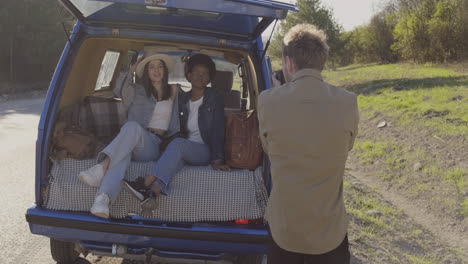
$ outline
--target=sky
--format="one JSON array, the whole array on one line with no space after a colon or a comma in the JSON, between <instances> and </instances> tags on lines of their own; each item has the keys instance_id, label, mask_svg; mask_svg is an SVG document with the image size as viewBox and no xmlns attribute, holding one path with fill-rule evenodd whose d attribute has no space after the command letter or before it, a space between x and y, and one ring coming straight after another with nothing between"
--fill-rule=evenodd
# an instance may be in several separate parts
<instances>
[{"instance_id":1,"label":"sky","mask_svg":"<svg viewBox=\"0 0 468 264\"><path fill-rule=\"evenodd\" d=\"M335 17L338 23L342 25L346 31L352 30L357 26L365 24L369 22L372 15L379 11L379 5L383 2L380 0L322 0L323 5L333 9Z\"/></svg>"},{"instance_id":2,"label":"sky","mask_svg":"<svg viewBox=\"0 0 468 264\"><path fill-rule=\"evenodd\" d=\"M340 25L342 25L345 31L349 31L353 29L357 26L365 24L369 22L372 15L379 11L379 7L384 0L321 0L322 4L327 7L332 9L336 20ZM295 0L277 0L277 1L289 3L295 3ZM269 32L271 32L271 26L265 33L264 35L269 35Z\"/></svg>"}]
</instances>

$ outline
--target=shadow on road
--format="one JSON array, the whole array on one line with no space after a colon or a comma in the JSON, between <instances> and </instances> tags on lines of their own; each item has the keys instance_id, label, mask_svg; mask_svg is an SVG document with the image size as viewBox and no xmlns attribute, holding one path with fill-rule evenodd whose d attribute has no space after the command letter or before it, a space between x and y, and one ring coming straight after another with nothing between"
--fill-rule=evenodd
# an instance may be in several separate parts
<instances>
[{"instance_id":1,"label":"shadow on road","mask_svg":"<svg viewBox=\"0 0 468 264\"><path fill-rule=\"evenodd\" d=\"M386 88L390 88L396 91L426 89L442 86L450 87L461 86L468 86L468 78L464 76L459 76L457 77L437 77L431 78L409 79L405 78L401 79L388 79L374 80L366 82L354 84L346 87L349 90L354 92L358 94L362 94L366 95L371 94L378 94L381 90Z\"/></svg>"},{"instance_id":2,"label":"shadow on road","mask_svg":"<svg viewBox=\"0 0 468 264\"><path fill-rule=\"evenodd\" d=\"M0 121L8 117L8 116L17 114L22 115L33 115L40 116L43 106L44 102L44 98L33 98L29 99L22 99L5 101L0 103Z\"/></svg>"}]
</instances>

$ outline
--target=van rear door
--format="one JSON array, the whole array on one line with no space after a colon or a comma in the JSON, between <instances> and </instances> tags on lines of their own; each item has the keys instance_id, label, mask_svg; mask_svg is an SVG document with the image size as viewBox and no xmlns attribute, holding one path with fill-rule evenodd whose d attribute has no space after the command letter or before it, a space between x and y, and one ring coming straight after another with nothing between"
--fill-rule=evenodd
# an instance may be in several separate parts
<instances>
[{"instance_id":1,"label":"van rear door","mask_svg":"<svg viewBox=\"0 0 468 264\"><path fill-rule=\"evenodd\" d=\"M216 37L222 39L250 41L256 39L276 19L284 19L289 11L298 11L294 5L274 1L260 0L198 0L194 1L182 0L60 0L75 17L86 24L94 26L106 26L112 28L131 28L196 34Z\"/></svg>"}]
</instances>

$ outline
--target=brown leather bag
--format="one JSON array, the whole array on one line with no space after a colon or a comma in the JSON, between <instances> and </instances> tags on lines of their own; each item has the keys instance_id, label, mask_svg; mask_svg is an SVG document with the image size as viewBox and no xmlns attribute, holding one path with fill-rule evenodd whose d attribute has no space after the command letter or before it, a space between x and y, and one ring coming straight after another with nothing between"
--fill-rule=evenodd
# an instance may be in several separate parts
<instances>
[{"instance_id":1,"label":"brown leather bag","mask_svg":"<svg viewBox=\"0 0 468 264\"><path fill-rule=\"evenodd\" d=\"M256 111L250 110L251 111L239 112L227 112L225 116L225 156L226 164L234 168L239 168L253 170L260 166L262 162L263 152L259 135L258 120Z\"/></svg>"},{"instance_id":2,"label":"brown leather bag","mask_svg":"<svg viewBox=\"0 0 468 264\"><path fill-rule=\"evenodd\" d=\"M67 124L63 122L60 122L56 124L53 135L53 149L55 152L52 156L58 159L68 158L79 159L85 159L92 158L97 152L101 148L100 144L95 136L78 127L67 127Z\"/></svg>"}]
</instances>

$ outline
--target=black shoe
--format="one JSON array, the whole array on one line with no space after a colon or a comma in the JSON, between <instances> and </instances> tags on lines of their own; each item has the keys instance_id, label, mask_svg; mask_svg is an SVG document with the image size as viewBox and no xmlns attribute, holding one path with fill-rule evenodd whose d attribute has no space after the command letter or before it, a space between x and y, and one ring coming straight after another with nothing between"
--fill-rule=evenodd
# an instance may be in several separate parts
<instances>
[{"instance_id":1,"label":"black shoe","mask_svg":"<svg viewBox=\"0 0 468 264\"><path fill-rule=\"evenodd\" d=\"M150 195L151 191L147 188L145 186L143 177L138 177L137 179L133 181L129 181L124 179L121 183L121 186L134 196L136 198L141 201L143 201L150 197Z\"/></svg>"}]
</instances>

